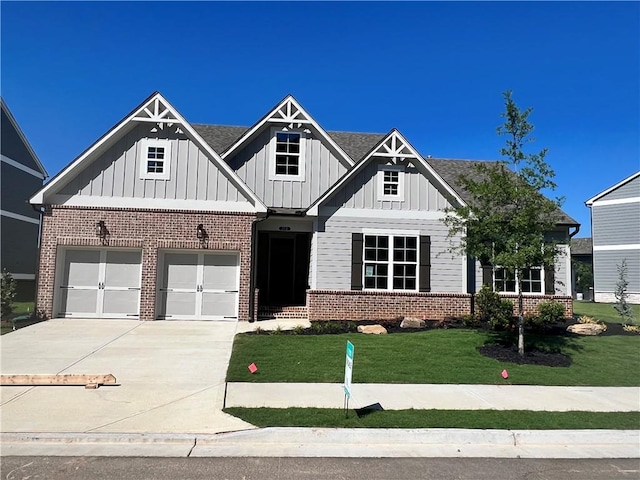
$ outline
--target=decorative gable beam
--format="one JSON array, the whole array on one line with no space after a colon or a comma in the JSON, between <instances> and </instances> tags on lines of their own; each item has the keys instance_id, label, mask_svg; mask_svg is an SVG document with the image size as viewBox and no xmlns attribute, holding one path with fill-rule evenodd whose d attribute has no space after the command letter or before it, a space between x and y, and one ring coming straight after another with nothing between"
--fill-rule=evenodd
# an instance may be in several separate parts
<instances>
[{"instance_id":1,"label":"decorative gable beam","mask_svg":"<svg viewBox=\"0 0 640 480\"><path fill-rule=\"evenodd\" d=\"M300 128L304 125L309 125L313 122L298 105L294 103L293 98L288 98L279 108L277 107L267 119L268 122L273 123L287 123L289 128Z\"/></svg>"},{"instance_id":2,"label":"decorative gable beam","mask_svg":"<svg viewBox=\"0 0 640 480\"><path fill-rule=\"evenodd\" d=\"M418 157L415 152L398 133L397 131L393 131L377 148L372 151L371 156L388 158L392 159L394 163L402 162L408 159L414 160L418 160Z\"/></svg>"},{"instance_id":3,"label":"decorative gable beam","mask_svg":"<svg viewBox=\"0 0 640 480\"><path fill-rule=\"evenodd\" d=\"M134 114L131 121L157 123L161 130L165 124L170 127L175 123L181 124L180 119L173 113L171 108L164 102L160 98L156 96Z\"/></svg>"}]
</instances>

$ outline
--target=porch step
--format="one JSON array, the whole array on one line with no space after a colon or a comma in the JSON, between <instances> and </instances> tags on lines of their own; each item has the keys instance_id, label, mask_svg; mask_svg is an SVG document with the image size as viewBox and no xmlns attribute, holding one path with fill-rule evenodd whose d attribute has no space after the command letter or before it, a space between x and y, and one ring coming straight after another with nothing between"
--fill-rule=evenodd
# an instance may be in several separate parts
<instances>
[{"instance_id":1,"label":"porch step","mask_svg":"<svg viewBox=\"0 0 640 480\"><path fill-rule=\"evenodd\" d=\"M308 319L308 310L306 306L264 306L258 308L258 320L275 319L299 319L304 320Z\"/></svg>"}]
</instances>

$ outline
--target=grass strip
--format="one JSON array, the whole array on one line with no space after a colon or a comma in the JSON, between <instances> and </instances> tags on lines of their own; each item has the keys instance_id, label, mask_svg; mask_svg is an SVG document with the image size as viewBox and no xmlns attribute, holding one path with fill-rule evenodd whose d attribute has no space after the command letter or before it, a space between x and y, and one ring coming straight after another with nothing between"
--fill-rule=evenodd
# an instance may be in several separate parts
<instances>
[{"instance_id":1,"label":"grass strip","mask_svg":"<svg viewBox=\"0 0 640 480\"><path fill-rule=\"evenodd\" d=\"M562 352L570 356L572 361L570 367L554 367L518 364L496 360L482 355L477 351L477 347L499 341L495 334L467 329L440 329L421 332L384 335L341 334L331 335L236 335L227 376L228 382L282 382L341 383L344 378L345 346L348 339L355 345L353 383L484 384L564 385L569 386L640 386L640 336L575 337L526 335L527 349L535 344L539 348ZM246 367L255 362L259 371L252 375ZM500 375L503 369L508 369L509 377L506 381Z\"/></svg>"},{"instance_id":2,"label":"grass strip","mask_svg":"<svg viewBox=\"0 0 640 480\"><path fill-rule=\"evenodd\" d=\"M543 430L566 429L640 429L640 412L586 412L582 411L560 412L507 410L397 410L375 411L359 418L353 410L349 410L346 419L344 410L338 409L303 408L251 408L231 407L223 411L259 427L378 428L458 428L481 429Z\"/></svg>"},{"instance_id":3,"label":"grass strip","mask_svg":"<svg viewBox=\"0 0 640 480\"><path fill-rule=\"evenodd\" d=\"M614 304L606 303L597 303L585 301L574 301L573 305L574 313L574 317L578 317L584 315L603 321L613 323L623 323L622 319L614 308ZM630 305L632 309L633 315L636 322L640 322L640 305Z\"/></svg>"}]
</instances>

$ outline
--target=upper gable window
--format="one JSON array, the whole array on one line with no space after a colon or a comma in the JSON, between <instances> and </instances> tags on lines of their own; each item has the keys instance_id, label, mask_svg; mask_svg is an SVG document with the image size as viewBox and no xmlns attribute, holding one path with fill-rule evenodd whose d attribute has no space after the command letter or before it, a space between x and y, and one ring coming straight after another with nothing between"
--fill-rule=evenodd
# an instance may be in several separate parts
<instances>
[{"instance_id":1,"label":"upper gable window","mask_svg":"<svg viewBox=\"0 0 640 480\"><path fill-rule=\"evenodd\" d=\"M393 165L380 165L378 168L378 194L377 196L379 201L404 201L404 167Z\"/></svg>"},{"instance_id":2,"label":"upper gable window","mask_svg":"<svg viewBox=\"0 0 640 480\"><path fill-rule=\"evenodd\" d=\"M270 170L270 179L304 181L304 176L305 159L304 156L304 136L302 132L294 131L287 131L274 129L272 139L272 150Z\"/></svg>"},{"instance_id":3,"label":"upper gable window","mask_svg":"<svg viewBox=\"0 0 640 480\"><path fill-rule=\"evenodd\" d=\"M170 176L171 142L169 140L151 139L145 139L140 142L140 179L155 179L168 180Z\"/></svg>"}]
</instances>

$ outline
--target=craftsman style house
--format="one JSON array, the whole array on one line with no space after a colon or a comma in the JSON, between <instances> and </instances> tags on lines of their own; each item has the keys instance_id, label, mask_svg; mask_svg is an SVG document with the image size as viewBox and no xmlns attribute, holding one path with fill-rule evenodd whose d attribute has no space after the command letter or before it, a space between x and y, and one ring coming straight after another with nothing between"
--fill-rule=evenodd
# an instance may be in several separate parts
<instances>
[{"instance_id":1,"label":"craftsman style house","mask_svg":"<svg viewBox=\"0 0 640 480\"><path fill-rule=\"evenodd\" d=\"M599 302L615 302L615 289L619 279L618 267L625 261L627 266L628 295L630 303L640 303L640 170L616 184L586 201L586 205L591 209L594 286L594 301Z\"/></svg>"},{"instance_id":2,"label":"craftsman style house","mask_svg":"<svg viewBox=\"0 0 640 480\"><path fill-rule=\"evenodd\" d=\"M38 250L37 246L40 223L40 214L29 203L30 197L41 188L44 180L48 175L4 100L0 98L0 113L1 201L0 219L1 245L0 254L1 270L10 273L17 283L17 301L33 301L34 297Z\"/></svg>"},{"instance_id":3,"label":"craftsman style house","mask_svg":"<svg viewBox=\"0 0 640 480\"><path fill-rule=\"evenodd\" d=\"M51 317L125 317L142 319L251 320L267 317L308 318L312 320L343 319L373 319L415 316L437 319L470 313L473 295L485 280L507 296L515 294L515 284L498 269L484 269L473 259L450 254L446 228L441 221L444 207L465 203L465 194L456 187L456 178L473 164L467 161L424 159L395 128L386 134L363 134L326 131L289 95L250 128L189 124L160 93L154 93L70 164L30 200L44 209L37 306ZM568 254L552 269L532 269L525 282L528 306L550 297L562 302L571 314L570 259ZM570 230L578 224L564 214L554 234L568 245Z\"/></svg>"}]
</instances>

